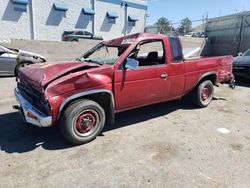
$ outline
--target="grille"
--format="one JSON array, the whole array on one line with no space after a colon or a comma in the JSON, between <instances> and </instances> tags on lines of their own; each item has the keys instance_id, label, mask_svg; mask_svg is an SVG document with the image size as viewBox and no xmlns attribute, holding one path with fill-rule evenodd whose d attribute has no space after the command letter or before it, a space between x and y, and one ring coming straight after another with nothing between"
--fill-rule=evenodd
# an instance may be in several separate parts
<instances>
[{"instance_id":1,"label":"grille","mask_svg":"<svg viewBox=\"0 0 250 188\"><path fill-rule=\"evenodd\" d=\"M48 101L44 98L43 94L34 89L26 82L20 79L19 80L17 83L17 87L22 96L33 106L44 114L46 115L50 115L51 111L50 105Z\"/></svg>"}]
</instances>

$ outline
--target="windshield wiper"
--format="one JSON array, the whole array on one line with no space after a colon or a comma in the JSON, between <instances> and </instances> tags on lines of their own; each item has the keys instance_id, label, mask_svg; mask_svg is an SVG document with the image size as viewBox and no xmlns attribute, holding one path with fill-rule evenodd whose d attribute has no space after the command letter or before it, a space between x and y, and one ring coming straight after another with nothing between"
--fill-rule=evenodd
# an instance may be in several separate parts
<instances>
[{"instance_id":1,"label":"windshield wiper","mask_svg":"<svg viewBox=\"0 0 250 188\"><path fill-rule=\"evenodd\" d=\"M94 63L101 65L103 65L103 64L97 61L95 61L91 59L88 59L84 60L83 58L83 61Z\"/></svg>"}]
</instances>

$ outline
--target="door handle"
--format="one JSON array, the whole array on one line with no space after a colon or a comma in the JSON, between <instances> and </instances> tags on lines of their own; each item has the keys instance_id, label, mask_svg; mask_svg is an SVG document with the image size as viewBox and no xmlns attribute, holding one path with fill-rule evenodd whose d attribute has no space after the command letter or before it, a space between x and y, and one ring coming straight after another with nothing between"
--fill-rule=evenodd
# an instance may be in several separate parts
<instances>
[{"instance_id":1,"label":"door handle","mask_svg":"<svg viewBox=\"0 0 250 188\"><path fill-rule=\"evenodd\" d=\"M169 76L168 75L167 73L163 73L162 75L161 73L161 79L165 79Z\"/></svg>"}]
</instances>

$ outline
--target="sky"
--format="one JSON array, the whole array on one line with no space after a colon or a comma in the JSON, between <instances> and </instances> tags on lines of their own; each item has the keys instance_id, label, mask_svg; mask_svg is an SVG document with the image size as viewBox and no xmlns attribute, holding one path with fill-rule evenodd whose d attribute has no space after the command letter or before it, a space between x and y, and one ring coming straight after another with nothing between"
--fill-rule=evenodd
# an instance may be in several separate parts
<instances>
[{"instance_id":1,"label":"sky","mask_svg":"<svg viewBox=\"0 0 250 188\"><path fill-rule=\"evenodd\" d=\"M210 18L227 15L232 14L239 12L246 11L250 11L250 0L148 0L148 11L150 12L150 16L147 19L147 25L151 25L155 23L159 17L165 17L173 23L177 23L181 21L181 19L188 17L192 20L200 20L208 14L208 18ZM193 25L194 26L201 24L203 22L194 22ZM174 25L178 27L178 24Z\"/></svg>"}]
</instances>

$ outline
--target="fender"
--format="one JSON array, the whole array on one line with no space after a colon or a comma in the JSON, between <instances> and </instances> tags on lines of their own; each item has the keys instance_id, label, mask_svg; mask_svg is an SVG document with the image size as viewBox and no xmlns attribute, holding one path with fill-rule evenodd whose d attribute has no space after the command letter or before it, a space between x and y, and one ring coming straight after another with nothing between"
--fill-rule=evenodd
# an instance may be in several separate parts
<instances>
[{"instance_id":1,"label":"fender","mask_svg":"<svg viewBox=\"0 0 250 188\"><path fill-rule=\"evenodd\" d=\"M111 91L104 89L99 89L95 90L91 90L79 93L76 94L69 97L63 101L61 105L57 116L57 120L59 120L61 113L64 107L68 104L74 100L75 100L84 96L92 95L93 94L104 93L108 93L111 97L111 106L114 110L114 106L115 106L113 93Z\"/></svg>"},{"instance_id":2,"label":"fender","mask_svg":"<svg viewBox=\"0 0 250 188\"><path fill-rule=\"evenodd\" d=\"M214 71L210 72L208 72L202 75L199 79L195 85L195 88L197 86L200 81L204 78L208 76L215 76L216 80L215 81L216 84L217 80L217 73Z\"/></svg>"}]
</instances>

